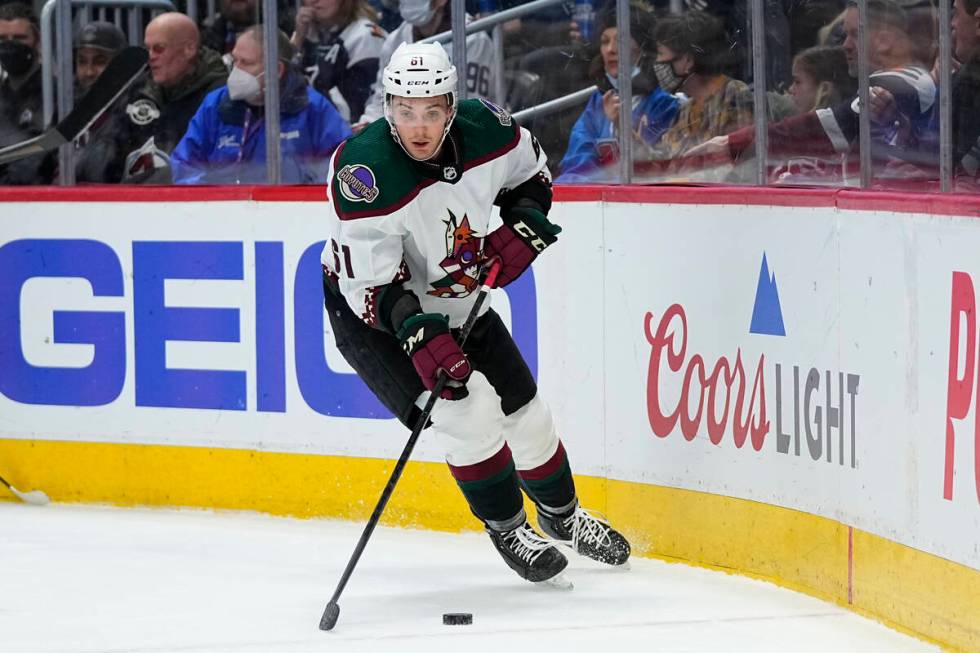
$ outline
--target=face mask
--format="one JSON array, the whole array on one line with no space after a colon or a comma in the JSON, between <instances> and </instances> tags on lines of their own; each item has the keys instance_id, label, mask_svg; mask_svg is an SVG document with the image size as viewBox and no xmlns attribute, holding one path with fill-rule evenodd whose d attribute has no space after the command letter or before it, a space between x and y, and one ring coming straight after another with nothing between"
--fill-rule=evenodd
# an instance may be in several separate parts
<instances>
[{"instance_id":1,"label":"face mask","mask_svg":"<svg viewBox=\"0 0 980 653\"><path fill-rule=\"evenodd\" d=\"M15 77L20 76L28 72L34 64L37 54L33 48L22 43L9 40L2 40L0 43L0 68Z\"/></svg>"},{"instance_id":2,"label":"face mask","mask_svg":"<svg viewBox=\"0 0 980 653\"><path fill-rule=\"evenodd\" d=\"M666 93L674 93L679 90L691 73L681 76L676 73L673 67L673 61L669 62L657 62L653 64L654 71L659 85Z\"/></svg>"},{"instance_id":3,"label":"face mask","mask_svg":"<svg viewBox=\"0 0 980 653\"><path fill-rule=\"evenodd\" d=\"M606 77L613 89L618 89L617 82L617 78L613 76L606 72ZM630 77L632 79L636 78L640 74L641 70L639 66L635 65L632 70Z\"/></svg>"},{"instance_id":4,"label":"face mask","mask_svg":"<svg viewBox=\"0 0 980 653\"><path fill-rule=\"evenodd\" d=\"M431 8L431 0L401 0L399 4L399 11L403 20L414 26L423 26L431 22L436 13L435 9Z\"/></svg>"},{"instance_id":5,"label":"face mask","mask_svg":"<svg viewBox=\"0 0 980 653\"><path fill-rule=\"evenodd\" d=\"M257 97L262 93L262 89L259 79L264 73L257 76L251 74L237 67L234 67L228 78L227 82L229 97L233 100L249 100Z\"/></svg>"}]
</instances>

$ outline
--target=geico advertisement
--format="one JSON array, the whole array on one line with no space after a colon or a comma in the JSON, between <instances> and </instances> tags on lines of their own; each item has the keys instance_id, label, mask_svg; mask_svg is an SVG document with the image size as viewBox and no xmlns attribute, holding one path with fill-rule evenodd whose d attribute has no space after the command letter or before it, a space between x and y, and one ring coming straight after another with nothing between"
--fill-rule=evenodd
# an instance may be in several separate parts
<instances>
[{"instance_id":1,"label":"geico advertisement","mask_svg":"<svg viewBox=\"0 0 980 653\"><path fill-rule=\"evenodd\" d=\"M974 255L980 245L980 222L893 214L776 207L624 207L606 215L607 366L606 421L609 446L608 465L624 478L745 498L819 514L977 568L980 564L975 480L977 369L977 328L973 320L976 297L944 246L955 239L964 265L980 276ZM951 467L953 497L942 507L945 468ZM960 329L950 357L951 310Z\"/></svg>"},{"instance_id":2,"label":"geico advertisement","mask_svg":"<svg viewBox=\"0 0 980 653\"><path fill-rule=\"evenodd\" d=\"M6 205L4 215L20 213L24 219L6 222L0 249L0 437L65 439L216 446L396 457L404 443L404 431L335 350L323 307L320 255L324 243L319 225L327 203L200 203L196 204ZM537 374L537 310L533 273L493 296L493 305L511 327L533 370ZM423 444L418 457L440 460L439 453Z\"/></svg>"}]
</instances>

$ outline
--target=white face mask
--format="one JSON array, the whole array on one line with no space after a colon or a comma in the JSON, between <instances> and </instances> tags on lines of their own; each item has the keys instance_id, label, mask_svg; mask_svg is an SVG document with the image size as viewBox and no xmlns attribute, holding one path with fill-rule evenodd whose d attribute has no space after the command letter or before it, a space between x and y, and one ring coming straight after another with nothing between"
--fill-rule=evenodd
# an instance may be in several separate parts
<instances>
[{"instance_id":1,"label":"white face mask","mask_svg":"<svg viewBox=\"0 0 980 653\"><path fill-rule=\"evenodd\" d=\"M417 27L426 25L431 22L437 11L431 7L431 0L400 0L399 5L399 11L403 20Z\"/></svg>"},{"instance_id":2,"label":"white face mask","mask_svg":"<svg viewBox=\"0 0 980 653\"><path fill-rule=\"evenodd\" d=\"M257 76L251 74L235 66L229 76L227 82L229 97L233 100L250 100L258 97L262 92L260 78L264 73Z\"/></svg>"}]
</instances>

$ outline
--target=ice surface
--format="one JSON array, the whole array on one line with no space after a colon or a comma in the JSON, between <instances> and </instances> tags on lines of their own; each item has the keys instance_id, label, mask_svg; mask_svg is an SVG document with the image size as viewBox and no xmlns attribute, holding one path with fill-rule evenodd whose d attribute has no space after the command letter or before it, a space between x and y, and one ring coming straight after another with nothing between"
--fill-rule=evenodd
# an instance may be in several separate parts
<instances>
[{"instance_id":1,"label":"ice surface","mask_svg":"<svg viewBox=\"0 0 980 653\"><path fill-rule=\"evenodd\" d=\"M518 651L616 653L634 651L780 651L931 651L935 648L838 607L763 582L687 566L635 558L629 571L612 570L586 560L572 559L566 573L576 587L568 592L536 587L518 578L499 558L485 534L451 534L378 528L340 601L341 615L334 632L319 632L318 621L364 525L335 521L283 519L254 514L53 505L40 508L0 501L0 650L4 653L284 653L370 651L424 652L458 650L467 653ZM472 612L471 626L442 626L442 613Z\"/></svg>"}]
</instances>

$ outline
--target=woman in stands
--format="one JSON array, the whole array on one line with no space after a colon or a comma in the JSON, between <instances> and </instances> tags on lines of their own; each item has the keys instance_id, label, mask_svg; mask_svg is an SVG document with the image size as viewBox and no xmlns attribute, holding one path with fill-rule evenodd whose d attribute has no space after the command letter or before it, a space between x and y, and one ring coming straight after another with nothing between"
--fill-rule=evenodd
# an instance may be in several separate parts
<instances>
[{"instance_id":1,"label":"woman in stands","mask_svg":"<svg viewBox=\"0 0 980 653\"><path fill-rule=\"evenodd\" d=\"M366 0L303 0L303 5L297 13L296 26L291 41L300 53L301 65L310 83L314 88L333 102L343 118L349 122L362 114L378 72L380 51L387 33L376 24L377 14Z\"/></svg>"},{"instance_id":2,"label":"woman in stands","mask_svg":"<svg viewBox=\"0 0 980 653\"><path fill-rule=\"evenodd\" d=\"M591 65L590 76L599 88L590 98L586 107L572 129L568 149L560 164L560 174L556 182L605 182L615 180L618 160L618 129L620 102L617 90L621 79L619 67L618 33L614 8L600 14L597 23L599 53ZM634 152L654 146L676 118L679 103L677 99L658 87L653 69L655 20L650 12L637 6L630 10L631 58L633 68L629 76L632 86Z\"/></svg>"}]
</instances>

